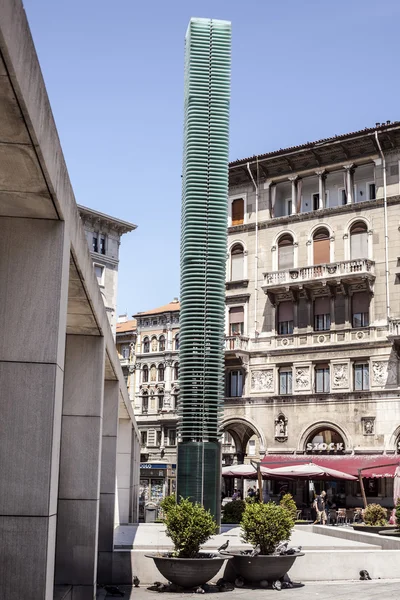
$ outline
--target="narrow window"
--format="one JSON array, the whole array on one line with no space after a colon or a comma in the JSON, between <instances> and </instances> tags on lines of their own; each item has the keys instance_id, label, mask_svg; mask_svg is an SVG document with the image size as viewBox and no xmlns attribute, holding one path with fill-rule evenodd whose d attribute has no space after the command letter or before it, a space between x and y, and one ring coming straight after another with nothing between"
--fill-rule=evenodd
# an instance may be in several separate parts
<instances>
[{"instance_id":1,"label":"narrow window","mask_svg":"<svg viewBox=\"0 0 400 600\"><path fill-rule=\"evenodd\" d=\"M156 434L156 444L157 446L161 446L162 437L162 433L161 431L157 431Z\"/></svg>"},{"instance_id":2,"label":"narrow window","mask_svg":"<svg viewBox=\"0 0 400 600\"><path fill-rule=\"evenodd\" d=\"M279 374L279 393L282 395L292 394L292 369L280 369Z\"/></svg>"},{"instance_id":3,"label":"narrow window","mask_svg":"<svg viewBox=\"0 0 400 600\"><path fill-rule=\"evenodd\" d=\"M319 208L319 201L320 197L319 193L313 193L312 196L313 210L318 210Z\"/></svg>"},{"instance_id":4,"label":"narrow window","mask_svg":"<svg viewBox=\"0 0 400 600\"><path fill-rule=\"evenodd\" d=\"M352 260L362 258L368 258L368 236L367 225L363 222L357 222L351 227L350 234L350 252Z\"/></svg>"},{"instance_id":5,"label":"narrow window","mask_svg":"<svg viewBox=\"0 0 400 600\"><path fill-rule=\"evenodd\" d=\"M244 331L244 307L232 307L229 311L229 336L243 335Z\"/></svg>"},{"instance_id":6,"label":"narrow window","mask_svg":"<svg viewBox=\"0 0 400 600\"><path fill-rule=\"evenodd\" d=\"M176 351L179 350L179 337L178 333L175 337L175 349Z\"/></svg>"},{"instance_id":7,"label":"narrow window","mask_svg":"<svg viewBox=\"0 0 400 600\"><path fill-rule=\"evenodd\" d=\"M330 329L331 322L330 315L330 299L327 297L320 297L315 299L314 304L314 327L315 331L325 331Z\"/></svg>"},{"instance_id":8,"label":"narrow window","mask_svg":"<svg viewBox=\"0 0 400 600\"><path fill-rule=\"evenodd\" d=\"M236 243L231 250L231 281L238 281L243 280L244 276L244 251L242 245Z\"/></svg>"},{"instance_id":9,"label":"narrow window","mask_svg":"<svg viewBox=\"0 0 400 600\"><path fill-rule=\"evenodd\" d=\"M345 189L341 189L339 193L340 193L340 201L341 205L346 205L347 203L347 194Z\"/></svg>"},{"instance_id":10,"label":"narrow window","mask_svg":"<svg viewBox=\"0 0 400 600\"><path fill-rule=\"evenodd\" d=\"M144 365L142 369L142 381L143 383L147 383L149 379L149 373L148 366L146 365Z\"/></svg>"},{"instance_id":11,"label":"narrow window","mask_svg":"<svg viewBox=\"0 0 400 600\"><path fill-rule=\"evenodd\" d=\"M358 391L364 390L369 390L369 364L354 364L354 389Z\"/></svg>"},{"instance_id":12,"label":"narrow window","mask_svg":"<svg viewBox=\"0 0 400 600\"><path fill-rule=\"evenodd\" d=\"M292 214L292 200L290 199L288 200L287 201L287 210L286 215L289 216Z\"/></svg>"},{"instance_id":13,"label":"narrow window","mask_svg":"<svg viewBox=\"0 0 400 600\"><path fill-rule=\"evenodd\" d=\"M157 370L155 365L151 365L150 370L150 382L156 382L156 376Z\"/></svg>"},{"instance_id":14,"label":"narrow window","mask_svg":"<svg viewBox=\"0 0 400 600\"><path fill-rule=\"evenodd\" d=\"M143 341L143 352L145 353L149 353L150 349L150 345L149 338L145 337Z\"/></svg>"},{"instance_id":15,"label":"narrow window","mask_svg":"<svg viewBox=\"0 0 400 600\"><path fill-rule=\"evenodd\" d=\"M159 351L161 352L165 351L165 337L163 336L162 335L159 339Z\"/></svg>"},{"instance_id":16,"label":"narrow window","mask_svg":"<svg viewBox=\"0 0 400 600\"><path fill-rule=\"evenodd\" d=\"M228 372L228 397L241 397L243 389L243 374L241 370L233 370Z\"/></svg>"},{"instance_id":17,"label":"narrow window","mask_svg":"<svg viewBox=\"0 0 400 600\"><path fill-rule=\"evenodd\" d=\"M98 252L98 237L97 233L92 235L92 248L93 252Z\"/></svg>"},{"instance_id":18,"label":"narrow window","mask_svg":"<svg viewBox=\"0 0 400 600\"><path fill-rule=\"evenodd\" d=\"M369 308L370 298L368 292L358 292L353 294L352 299L352 324L353 328L360 328L369 326Z\"/></svg>"},{"instance_id":19,"label":"narrow window","mask_svg":"<svg viewBox=\"0 0 400 600\"><path fill-rule=\"evenodd\" d=\"M179 364L177 363L175 363L174 368L174 380L178 380L179 378Z\"/></svg>"},{"instance_id":20,"label":"narrow window","mask_svg":"<svg viewBox=\"0 0 400 600\"><path fill-rule=\"evenodd\" d=\"M329 231L324 228L320 228L314 233L313 238L313 243L314 265L318 265L325 264L330 262L330 238Z\"/></svg>"},{"instance_id":21,"label":"narrow window","mask_svg":"<svg viewBox=\"0 0 400 600\"><path fill-rule=\"evenodd\" d=\"M141 431L141 444L142 446L146 446L147 444L147 431Z\"/></svg>"},{"instance_id":22,"label":"narrow window","mask_svg":"<svg viewBox=\"0 0 400 600\"><path fill-rule=\"evenodd\" d=\"M290 301L283 301L278 306L278 334L282 335L293 334L293 303Z\"/></svg>"},{"instance_id":23,"label":"narrow window","mask_svg":"<svg viewBox=\"0 0 400 600\"><path fill-rule=\"evenodd\" d=\"M373 200L376 199L376 188L375 183L372 183L368 184L368 198L369 200Z\"/></svg>"},{"instance_id":24,"label":"narrow window","mask_svg":"<svg viewBox=\"0 0 400 600\"><path fill-rule=\"evenodd\" d=\"M160 364L158 368L158 381L162 382L163 380L164 382L164 373L165 371L164 364Z\"/></svg>"},{"instance_id":25,"label":"narrow window","mask_svg":"<svg viewBox=\"0 0 400 600\"><path fill-rule=\"evenodd\" d=\"M278 270L293 268L294 264L294 250L293 239L290 235L286 234L281 237L278 242Z\"/></svg>"},{"instance_id":26,"label":"narrow window","mask_svg":"<svg viewBox=\"0 0 400 600\"><path fill-rule=\"evenodd\" d=\"M146 393L144 393L142 397L142 414L147 414L148 412L148 394Z\"/></svg>"},{"instance_id":27,"label":"narrow window","mask_svg":"<svg viewBox=\"0 0 400 600\"><path fill-rule=\"evenodd\" d=\"M176 444L176 430L174 429L169 429L168 432L168 445L171 446L175 446Z\"/></svg>"},{"instance_id":28,"label":"narrow window","mask_svg":"<svg viewBox=\"0 0 400 600\"><path fill-rule=\"evenodd\" d=\"M318 393L328 393L330 390L330 371L328 365L320 365L315 368L315 391Z\"/></svg>"},{"instance_id":29,"label":"narrow window","mask_svg":"<svg viewBox=\"0 0 400 600\"><path fill-rule=\"evenodd\" d=\"M104 235L100 236L100 253L104 255L106 254L106 239Z\"/></svg>"},{"instance_id":30,"label":"narrow window","mask_svg":"<svg viewBox=\"0 0 400 600\"><path fill-rule=\"evenodd\" d=\"M164 396L163 394L159 394L158 397L158 412L161 412L163 410L164 406Z\"/></svg>"},{"instance_id":31,"label":"narrow window","mask_svg":"<svg viewBox=\"0 0 400 600\"><path fill-rule=\"evenodd\" d=\"M238 225L242 225L244 222L244 200L242 199L235 199L232 203L231 208L232 206L232 226Z\"/></svg>"}]
</instances>

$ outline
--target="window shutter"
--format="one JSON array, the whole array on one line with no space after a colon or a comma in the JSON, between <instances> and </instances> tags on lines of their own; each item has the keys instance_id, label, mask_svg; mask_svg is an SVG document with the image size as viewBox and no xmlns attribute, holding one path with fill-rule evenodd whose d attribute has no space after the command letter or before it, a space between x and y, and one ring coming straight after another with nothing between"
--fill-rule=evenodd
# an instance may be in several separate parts
<instances>
[{"instance_id":1,"label":"window shutter","mask_svg":"<svg viewBox=\"0 0 400 600\"><path fill-rule=\"evenodd\" d=\"M232 307L229 311L229 322L230 324L239 323L244 323L244 308L242 307Z\"/></svg>"},{"instance_id":2,"label":"window shutter","mask_svg":"<svg viewBox=\"0 0 400 600\"><path fill-rule=\"evenodd\" d=\"M352 301L352 306L353 314L362 313L369 313L369 306L370 300L368 292L358 292L353 294Z\"/></svg>"},{"instance_id":3,"label":"window shutter","mask_svg":"<svg viewBox=\"0 0 400 600\"><path fill-rule=\"evenodd\" d=\"M330 314L330 301L329 297L320 297L315 299L314 306L314 315L323 315Z\"/></svg>"},{"instance_id":4,"label":"window shutter","mask_svg":"<svg viewBox=\"0 0 400 600\"><path fill-rule=\"evenodd\" d=\"M294 248L292 244L288 245L283 245L278 247L278 269L284 269L293 268L294 264Z\"/></svg>"},{"instance_id":5,"label":"window shutter","mask_svg":"<svg viewBox=\"0 0 400 600\"><path fill-rule=\"evenodd\" d=\"M290 301L280 302L278 311L279 317L278 316L279 322L282 322L293 321L293 303Z\"/></svg>"},{"instance_id":6,"label":"window shutter","mask_svg":"<svg viewBox=\"0 0 400 600\"><path fill-rule=\"evenodd\" d=\"M243 267L244 257L243 253L239 253L241 254L232 254L231 259L231 280L234 281L238 281L243 279Z\"/></svg>"},{"instance_id":7,"label":"window shutter","mask_svg":"<svg viewBox=\"0 0 400 600\"><path fill-rule=\"evenodd\" d=\"M236 225L243 224L244 218L244 200L242 199L237 199L232 202L232 225Z\"/></svg>"},{"instance_id":8,"label":"window shutter","mask_svg":"<svg viewBox=\"0 0 400 600\"><path fill-rule=\"evenodd\" d=\"M297 316L298 322L298 327L301 328L306 328L308 325L308 303L304 298L300 298L299 300L298 307L298 312Z\"/></svg>"},{"instance_id":9,"label":"window shutter","mask_svg":"<svg viewBox=\"0 0 400 600\"><path fill-rule=\"evenodd\" d=\"M335 299L335 321L336 325L340 325L345 323L345 296L341 295L337 295Z\"/></svg>"},{"instance_id":10,"label":"window shutter","mask_svg":"<svg viewBox=\"0 0 400 600\"><path fill-rule=\"evenodd\" d=\"M313 244L314 254L314 265L321 264L325 264L330 262L330 239L322 239L320 240L314 240Z\"/></svg>"},{"instance_id":11,"label":"window shutter","mask_svg":"<svg viewBox=\"0 0 400 600\"><path fill-rule=\"evenodd\" d=\"M361 233L357 233L351 234L350 238L351 246L351 259L366 258L368 257L368 235L366 231Z\"/></svg>"}]
</instances>

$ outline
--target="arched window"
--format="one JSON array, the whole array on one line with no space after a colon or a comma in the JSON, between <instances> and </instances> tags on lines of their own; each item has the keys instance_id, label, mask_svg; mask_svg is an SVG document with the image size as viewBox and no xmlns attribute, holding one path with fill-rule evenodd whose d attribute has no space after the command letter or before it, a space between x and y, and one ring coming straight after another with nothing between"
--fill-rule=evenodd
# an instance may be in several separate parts
<instances>
[{"instance_id":1,"label":"arched window","mask_svg":"<svg viewBox=\"0 0 400 600\"><path fill-rule=\"evenodd\" d=\"M244 276L244 250L242 244L235 244L231 251L231 281L238 281L243 280Z\"/></svg>"},{"instance_id":2,"label":"arched window","mask_svg":"<svg viewBox=\"0 0 400 600\"><path fill-rule=\"evenodd\" d=\"M160 336L159 341L159 351L161 352L165 351L165 338L164 336Z\"/></svg>"},{"instance_id":3,"label":"arched window","mask_svg":"<svg viewBox=\"0 0 400 600\"><path fill-rule=\"evenodd\" d=\"M164 373L165 371L164 364L160 364L158 367L158 381L162 382L163 380L164 382Z\"/></svg>"},{"instance_id":4,"label":"arched window","mask_svg":"<svg viewBox=\"0 0 400 600\"><path fill-rule=\"evenodd\" d=\"M342 436L335 430L326 427L314 431L308 438L306 444L306 453L319 454L342 454L345 450L345 445Z\"/></svg>"},{"instance_id":5,"label":"arched window","mask_svg":"<svg viewBox=\"0 0 400 600\"><path fill-rule=\"evenodd\" d=\"M144 365L142 369L142 381L143 383L147 383L149 379L149 373L148 366L146 365Z\"/></svg>"},{"instance_id":6,"label":"arched window","mask_svg":"<svg viewBox=\"0 0 400 600\"><path fill-rule=\"evenodd\" d=\"M164 397L163 393L160 393L158 396L158 411L161 412L163 410L164 406Z\"/></svg>"},{"instance_id":7,"label":"arched window","mask_svg":"<svg viewBox=\"0 0 400 600\"><path fill-rule=\"evenodd\" d=\"M150 382L156 382L156 378L157 370L155 365L151 365L150 370Z\"/></svg>"},{"instance_id":8,"label":"arched window","mask_svg":"<svg viewBox=\"0 0 400 600\"><path fill-rule=\"evenodd\" d=\"M314 265L318 265L323 264L330 263L330 236L329 231L325 228L320 228L315 231L313 238L313 261Z\"/></svg>"},{"instance_id":9,"label":"arched window","mask_svg":"<svg viewBox=\"0 0 400 600\"><path fill-rule=\"evenodd\" d=\"M279 239L278 244L278 269L284 269L293 268L294 264L294 250L293 239L291 235L285 234Z\"/></svg>"},{"instance_id":10,"label":"arched window","mask_svg":"<svg viewBox=\"0 0 400 600\"><path fill-rule=\"evenodd\" d=\"M148 394L147 392L143 392L142 397L142 414L147 414L148 412Z\"/></svg>"},{"instance_id":11,"label":"arched window","mask_svg":"<svg viewBox=\"0 0 400 600\"><path fill-rule=\"evenodd\" d=\"M242 199L235 199L232 203L232 226L239 225L243 224L244 220L244 200Z\"/></svg>"},{"instance_id":12,"label":"arched window","mask_svg":"<svg viewBox=\"0 0 400 600\"><path fill-rule=\"evenodd\" d=\"M175 350L179 350L179 335L178 333L175 337Z\"/></svg>"},{"instance_id":13,"label":"arched window","mask_svg":"<svg viewBox=\"0 0 400 600\"><path fill-rule=\"evenodd\" d=\"M362 221L354 223L350 230L350 256L351 260L362 258L368 258L368 232L367 225Z\"/></svg>"},{"instance_id":14,"label":"arched window","mask_svg":"<svg viewBox=\"0 0 400 600\"><path fill-rule=\"evenodd\" d=\"M157 338L154 336L151 341L151 351L153 352L157 352L158 343L157 342Z\"/></svg>"},{"instance_id":15,"label":"arched window","mask_svg":"<svg viewBox=\"0 0 400 600\"><path fill-rule=\"evenodd\" d=\"M174 368L174 380L178 380L179 378L179 363L175 363Z\"/></svg>"},{"instance_id":16,"label":"arched window","mask_svg":"<svg viewBox=\"0 0 400 600\"><path fill-rule=\"evenodd\" d=\"M150 344L148 336L143 339L143 351L144 353L148 353L150 350Z\"/></svg>"}]
</instances>

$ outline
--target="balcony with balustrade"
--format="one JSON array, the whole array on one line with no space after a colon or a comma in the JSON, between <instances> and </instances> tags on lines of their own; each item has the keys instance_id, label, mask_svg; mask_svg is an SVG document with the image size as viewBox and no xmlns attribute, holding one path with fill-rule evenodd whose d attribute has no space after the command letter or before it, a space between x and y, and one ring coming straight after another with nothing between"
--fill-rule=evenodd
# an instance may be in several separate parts
<instances>
[{"instance_id":1,"label":"balcony with balustrade","mask_svg":"<svg viewBox=\"0 0 400 600\"><path fill-rule=\"evenodd\" d=\"M375 280L374 268L375 262L366 258L360 258L351 260L293 268L282 269L277 271L264 273L264 280L262 288L267 295L292 290L310 290L326 285L333 287L343 284L347 285L359 283L366 280L371 283Z\"/></svg>"},{"instance_id":2,"label":"balcony with balustrade","mask_svg":"<svg viewBox=\"0 0 400 600\"><path fill-rule=\"evenodd\" d=\"M233 353L238 352L243 352L247 353L249 349L249 338L245 336L241 335L234 335L230 336L225 336L225 352L229 352Z\"/></svg>"}]
</instances>

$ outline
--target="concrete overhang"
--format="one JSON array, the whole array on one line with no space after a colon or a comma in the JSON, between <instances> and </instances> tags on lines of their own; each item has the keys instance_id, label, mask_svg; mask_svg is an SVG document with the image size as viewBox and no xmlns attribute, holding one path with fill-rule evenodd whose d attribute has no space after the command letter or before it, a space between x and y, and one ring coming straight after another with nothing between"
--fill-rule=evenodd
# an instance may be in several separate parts
<instances>
[{"instance_id":1,"label":"concrete overhang","mask_svg":"<svg viewBox=\"0 0 400 600\"><path fill-rule=\"evenodd\" d=\"M0 0L0 216L59 220L64 221L66 242L70 242L70 271L68 301L67 334L104 335L106 353L105 378L120 381L120 398L138 433L128 395L113 336L95 274L86 239L68 173L40 67L31 36L22 3L11 0ZM123 222L124 226L134 229L135 225Z\"/></svg>"}]
</instances>

